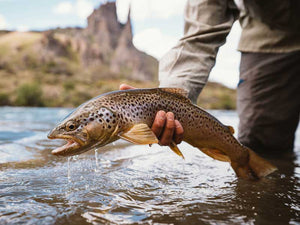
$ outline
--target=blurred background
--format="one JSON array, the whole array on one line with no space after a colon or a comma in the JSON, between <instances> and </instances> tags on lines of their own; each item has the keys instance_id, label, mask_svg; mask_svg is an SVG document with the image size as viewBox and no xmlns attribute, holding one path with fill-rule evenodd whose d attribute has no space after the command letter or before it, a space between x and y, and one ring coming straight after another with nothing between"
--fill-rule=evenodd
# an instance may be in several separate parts
<instances>
[{"instance_id":1,"label":"blurred background","mask_svg":"<svg viewBox=\"0 0 300 225\"><path fill-rule=\"evenodd\" d=\"M184 24L183 15L186 0L127 0L107 1L85 0L56 0L50 1L28 0L0 0L0 105L27 106L55 106L74 107L89 99L102 93L118 89L119 84L125 82L138 87L156 87L158 83L158 60L182 37ZM240 33L240 27L236 22L228 38L227 43L220 49L216 64L210 76L210 81L199 98L198 104L205 108L214 109L235 109L235 89L238 79L238 68L240 56L236 49Z\"/></svg>"}]
</instances>

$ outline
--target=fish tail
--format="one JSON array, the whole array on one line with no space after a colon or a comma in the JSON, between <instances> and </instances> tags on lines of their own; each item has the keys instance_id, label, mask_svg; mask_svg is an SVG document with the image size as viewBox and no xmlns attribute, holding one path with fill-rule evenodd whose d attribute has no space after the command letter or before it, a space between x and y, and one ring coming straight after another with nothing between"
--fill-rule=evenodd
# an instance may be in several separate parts
<instances>
[{"instance_id":1,"label":"fish tail","mask_svg":"<svg viewBox=\"0 0 300 225\"><path fill-rule=\"evenodd\" d=\"M260 177L264 177L272 173L277 170L277 167L272 164L268 161L264 159L255 153L255 152L248 148L249 156L249 164L252 170L253 170L257 177L262 178Z\"/></svg>"},{"instance_id":2,"label":"fish tail","mask_svg":"<svg viewBox=\"0 0 300 225\"><path fill-rule=\"evenodd\" d=\"M247 179L258 179L266 176L277 170L277 168L269 162L258 155L253 151L251 149L247 148L249 155L249 157L248 164L242 166L234 162L231 162L231 165L238 177L241 177Z\"/></svg>"}]
</instances>

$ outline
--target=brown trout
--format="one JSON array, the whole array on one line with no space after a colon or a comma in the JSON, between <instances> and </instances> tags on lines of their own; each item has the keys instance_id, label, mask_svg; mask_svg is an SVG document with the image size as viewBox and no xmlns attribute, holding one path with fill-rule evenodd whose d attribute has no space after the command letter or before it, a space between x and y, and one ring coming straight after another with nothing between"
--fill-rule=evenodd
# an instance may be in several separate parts
<instances>
[{"instance_id":1,"label":"brown trout","mask_svg":"<svg viewBox=\"0 0 300 225\"><path fill-rule=\"evenodd\" d=\"M80 154L94 148L98 148L114 141L120 138L136 144L151 144L158 143L158 139L150 128L154 120L156 113L160 110L169 111L174 113L175 119L179 120L184 129L184 141L197 148L209 156L217 160L229 162L238 177L249 179L255 179L266 176L276 170L277 168L248 148L240 143L233 135L233 128L229 126L224 125L214 117L199 107L191 103L183 89L173 88L155 88L153 89L136 89L106 93L90 100L80 106L68 116L49 133L48 138L53 139L63 139L67 140L67 144L52 151L53 155L68 156ZM174 142L169 147L177 154L184 157Z\"/></svg>"}]
</instances>

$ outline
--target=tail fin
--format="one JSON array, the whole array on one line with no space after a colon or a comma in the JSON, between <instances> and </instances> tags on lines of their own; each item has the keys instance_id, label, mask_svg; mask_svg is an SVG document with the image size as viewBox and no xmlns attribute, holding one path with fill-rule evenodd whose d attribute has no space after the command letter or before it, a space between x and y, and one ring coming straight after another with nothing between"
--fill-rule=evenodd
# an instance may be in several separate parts
<instances>
[{"instance_id":1,"label":"tail fin","mask_svg":"<svg viewBox=\"0 0 300 225\"><path fill-rule=\"evenodd\" d=\"M256 154L255 152L248 148L249 156L249 165L252 170L258 178L264 177L272 173L277 170L277 168L269 162Z\"/></svg>"},{"instance_id":2,"label":"tail fin","mask_svg":"<svg viewBox=\"0 0 300 225\"><path fill-rule=\"evenodd\" d=\"M244 165L241 165L235 162L231 162L231 165L238 177L239 177L252 180L261 178L266 176L277 170L277 168L269 162L256 154L256 153L251 150L252 149L247 148L247 149L249 153L249 159L248 164Z\"/></svg>"}]
</instances>

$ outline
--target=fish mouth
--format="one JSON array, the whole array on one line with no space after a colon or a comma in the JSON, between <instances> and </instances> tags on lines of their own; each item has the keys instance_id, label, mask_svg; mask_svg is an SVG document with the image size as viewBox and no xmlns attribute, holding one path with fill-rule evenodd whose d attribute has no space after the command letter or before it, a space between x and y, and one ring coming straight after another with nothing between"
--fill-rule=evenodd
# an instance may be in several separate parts
<instances>
[{"instance_id":1,"label":"fish mouth","mask_svg":"<svg viewBox=\"0 0 300 225\"><path fill-rule=\"evenodd\" d=\"M53 150L52 151L51 153L54 155L65 156L69 156L78 154L78 151L80 151L80 148L84 145L83 141L77 138L65 135L60 135L55 137L51 136L48 136L48 138L53 139L63 139L67 141L68 142L64 145Z\"/></svg>"}]
</instances>

